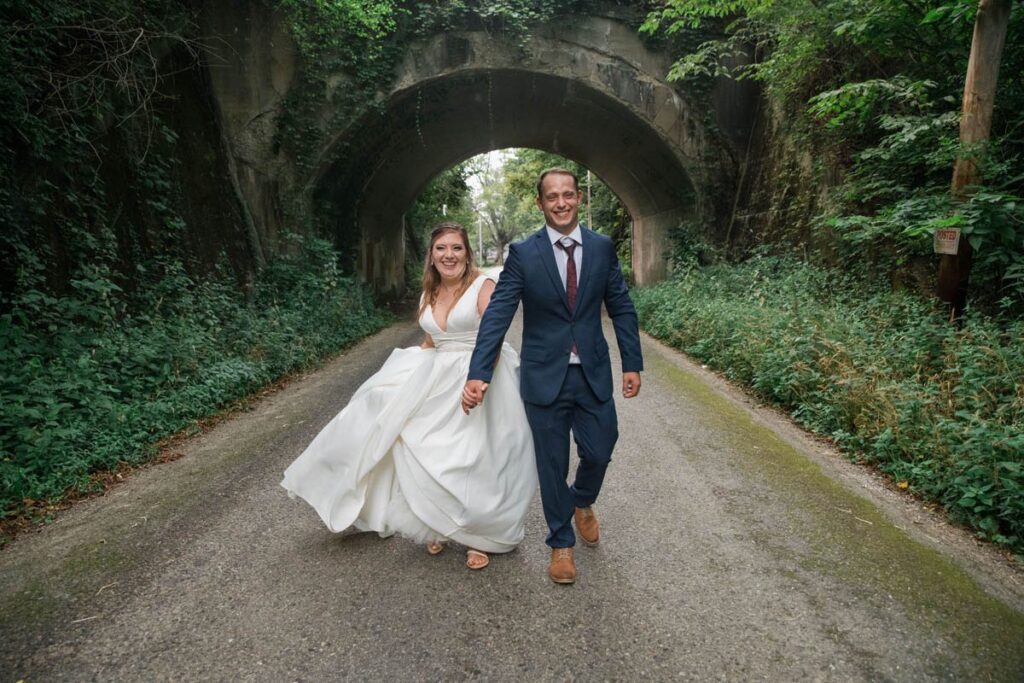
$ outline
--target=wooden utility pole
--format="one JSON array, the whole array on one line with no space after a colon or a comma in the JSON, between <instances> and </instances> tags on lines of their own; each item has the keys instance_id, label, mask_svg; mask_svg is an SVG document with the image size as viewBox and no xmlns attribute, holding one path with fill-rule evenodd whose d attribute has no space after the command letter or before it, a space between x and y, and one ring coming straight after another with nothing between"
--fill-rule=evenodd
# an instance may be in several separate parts
<instances>
[{"instance_id":1,"label":"wooden utility pole","mask_svg":"<svg viewBox=\"0 0 1024 683\"><path fill-rule=\"evenodd\" d=\"M972 186L978 185L982 179L982 159L977 156L977 149L989 140L999 67L1011 11L1011 0L980 0L974 29L963 98L960 138L962 148L968 150L971 156L958 158L955 164L951 189L955 199L963 200ZM965 308L972 257L972 248L966 239L960 239L957 254L943 254L940 258L937 288L938 297L949 305L952 319L958 318Z\"/></svg>"},{"instance_id":2,"label":"wooden utility pole","mask_svg":"<svg viewBox=\"0 0 1024 683\"><path fill-rule=\"evenodd\" d=\"M591 200L592 196L591 189L591 172L588 168L587 173L587 222L586 227L593 230L592 217L592 212L591 208L592 204Z\"/></svg>"},{"instance_id":3,"label":"wooden utility pole","mask_svg":"<svg viewBox=\"0 0 1024 683\"><path fill-rule=\"evenodd\" d=\"M479 262L482 266L486 261L484 249L483 236L483 215L478 213L477 227L478 239L478 248Z\"/></svg>"}]
</instances>

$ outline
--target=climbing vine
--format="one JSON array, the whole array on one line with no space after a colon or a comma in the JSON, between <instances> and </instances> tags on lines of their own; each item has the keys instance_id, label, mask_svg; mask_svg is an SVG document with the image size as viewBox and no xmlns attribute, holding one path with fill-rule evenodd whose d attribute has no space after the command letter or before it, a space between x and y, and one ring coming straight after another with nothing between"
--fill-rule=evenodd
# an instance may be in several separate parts
<instances>
[{"instance_id":1,"label":"climbing vine","mask_svg":"<svg viewBox=\"0 0 1024 683\"><path fill-rule=\"evenodd\" d=\"M520 0L431 2L397 2L390 0L359 2L352 0L279 0L277 6L286 13L302 62L301 81L289 91L279 141L296 157L299 167L309 171L322 142L368 111L383 110L383 95L389 89L397 62L411 41L443 32L473 29L483 29L527 52L532 29L536 24L579 11L591 1ZM326 120L319 128L308 122Z\"/></svg>"},{"instance_id":2,"label":"climbing vine","mask_svg":"<svg viewBox=\"0 0 1024 683\"><path fill-rule=\"evenodd\" d=\"M290 89L279 128L279 142L293 155L300 170L309 172L315 160L322 139L375 104L377 88L389 80L398 55L396 38L403 11L392 1L364 2L283 0L277 5L285 13L302 62L300 81ZM321 128L314 124L326 111L327 123Z\"/></svg>"}]
</instances>

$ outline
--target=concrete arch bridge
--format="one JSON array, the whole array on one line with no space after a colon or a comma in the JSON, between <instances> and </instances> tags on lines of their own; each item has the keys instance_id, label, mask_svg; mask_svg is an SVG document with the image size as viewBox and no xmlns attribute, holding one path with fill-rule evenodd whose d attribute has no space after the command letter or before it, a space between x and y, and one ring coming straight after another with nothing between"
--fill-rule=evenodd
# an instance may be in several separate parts
<instances>
[{"instance_id":1,"label":"concrete arch bridge","mask_svg":"<svg viewBox=\"0 0 1024 683\"><path fill-rule=\"evenodd\" d=\"M262 240L272 242L293 214L314 213L339 240L359 239L358 273L381 294L401 290L405 255L404 214L427 183L441 171L473 155L507 147L530 147L558 153L592 169L620 198L633 218L633 269L638 284L653 283L667 275L668 232L682 220L697 219L710 226L724 225L733 205L737 160L748 139L756 90L722 79L709 93L692 94L665 80L672 58L646 45L626 17L607 12L532 28L527 51L481 30L437 34L409 44L390 83L379 92L380 106L331 129L331 93L326 93L317 119L307 123L324 129L313 163L300 168L273 144L284 101L301 68L282 18L252 6L246 16L211 5L205 17L211 31L231 41L232 55L226 68L211 69L212 86L236 172L238 189L249 208L251 228ZM345 88L346 75L327 79L332 88ZM348 227L359 226L355 237Z\"/></svg>"}]
</instances>

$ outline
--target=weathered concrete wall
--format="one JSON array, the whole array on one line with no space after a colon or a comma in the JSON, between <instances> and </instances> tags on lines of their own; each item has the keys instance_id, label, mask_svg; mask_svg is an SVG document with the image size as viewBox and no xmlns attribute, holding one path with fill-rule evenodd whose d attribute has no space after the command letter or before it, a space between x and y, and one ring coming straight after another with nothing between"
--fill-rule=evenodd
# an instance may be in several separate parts
<instances>
[{"instance_id":1,"label":"weathered concrete wall","mask_svg":"<svg viewBox=\"0 0 1024 683\"><path fill-rule=\"evenodd\" d=\"M162 120L180 134L172 149L177 161L173 168L182 198L181 214L183 219L187 252L196 256L206 269L214 267L224 254L241 280L249 281L263 264L265 255L261 241L250 219L247 199L240 194L235 179L235 160L224 143L224 136L218 120L217 104L212 96L207 71L194 68L184 69L185 65L170 81L177 96L160 104Z\"/></svg>"},{"instance_id":2,"label":"weathered concrete wall","mask_svg":"<svg viewBox=\"0 0 1024 683\"><path fill-rule=\"evenodd\" d=\"M248 203L232 188L231 157L224 145L206 70L196 66L193 54L173 43L156 56L165 75L160 84L160 97L154 97L145 105L153 117L141 116L125 121L110 116L101 140L102 163L98 166L106 208L105 223L116 241L118 285L129 289L147 277L139 266L150 259L172 255L194 274L205 275L227 264L240 283L250 282L262 263L262 250L244 218ZM50 241L53 246L48 276L53 292L70 293L70 279L85 257L67 249L66 227L53 220ZM180 223L168 224L169 213L181 218ZM38 166L30 173L46 173Z\"/></svg>"},{"instance_id":3,"label":"weathered concrete wall","mask_svg":"<svg viewBox=\"0 0 1024 683\"><path fill-rule=\"evenodd\" d=\"M742 251L754 243L791 244L827 257L833 248L821 230L811 230L811 223L825 210L831 190L842 180L842 166L839 160L822 157L806 134L801 135L794 128L794 116L766 98L759 103L756 121L746 153L740 164L737 183L738 200L727 230L727 240L732 248Z\"/></svg>"},{"instance_id":4,"label":"weathered concrete wall","mask_svg":"<svg viewBox=\"0 0 1024 683\"><path fill-rule=\"evenodd\" d=\"M278 237L286 222L286 206L283 199L296 183L296 172L293 161L275 145L275 138L286 95L295 81L298 65L296 49L283 18L259 2L226 3L215 0L204 0L200 14L202 34L213 37L209 45L214 55L208 66L210 86L218 109L224 144L229 151L234 189L244 199L249 223L263 251L272 252L278 248Z\"/></svg>"}]
</instances>

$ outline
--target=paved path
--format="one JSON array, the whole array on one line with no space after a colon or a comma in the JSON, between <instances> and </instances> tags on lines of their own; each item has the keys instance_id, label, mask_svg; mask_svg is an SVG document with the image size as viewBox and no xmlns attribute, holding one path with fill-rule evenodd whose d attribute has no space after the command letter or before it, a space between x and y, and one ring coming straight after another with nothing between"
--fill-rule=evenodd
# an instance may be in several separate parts
<instances>
[{"instance_id":1,"label":"paved path","mask_svg":"<svg viewBox=\"0 0 1024 683\"><path fill-rule=\"evenodd\" d=\"M1024 676L1024 592L1021 571L818 444L769 411L754 407L711 375L649 339L644 341L647 365L641 397L620 404L621 441L598 508L603 526L602 546L577 552L581 575L575 587L555 586L547 579L543 519L535 499L524 545L477 574L468 571L455 547L434 558L404 539L326 532L311 509L287 498L277 485L282 471L394 347L417 343L419 334L409 322L384 331L184 447L185 458L140 472L103 497L78 505L41 532L23 536L0 555L0 681L102 681L569 680L991 680L1020 681Z\"/></svg>"}]
</instances>

